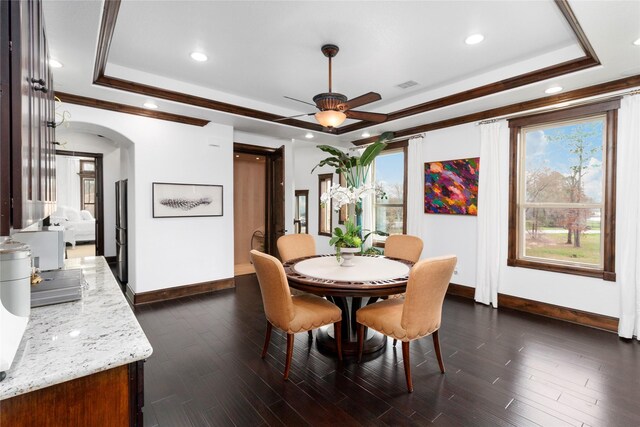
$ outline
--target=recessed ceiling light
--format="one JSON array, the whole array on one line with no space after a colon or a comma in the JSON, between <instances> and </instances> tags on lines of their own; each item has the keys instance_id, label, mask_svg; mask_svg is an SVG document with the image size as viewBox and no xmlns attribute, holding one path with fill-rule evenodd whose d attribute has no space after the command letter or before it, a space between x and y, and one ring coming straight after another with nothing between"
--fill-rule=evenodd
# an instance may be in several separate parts
<instances>
[{"instance_id":1,"label":"recessed ceiling light","mask_svg":"<svg viewBox=\"0 0 640 427\"><path fill-rule=\"evenodd\" d=\"M309 132L305 134L305 138L310 139L314 138L314 135L310 132Z\"/></svg>"},{"instance_id":2,"label":"recessed ceiling light","mask_svg":"<svg viewBox=\"0 0 640 427\"><path fill-rule=\"evenodd\" d=\"M484 36L481 34L475 34L470 36L465 39L465 43L469 45L474 45L479 43L483 41L484 40Z\"/></svg>"},{"instance_id":3,"label":"recessed ceiling light","mask_svg":"<svg viewBox=\"0 0 640 427\"><path fill-rule=\"evenodd\" d=\"M256 157L256 160L260 160L260 157Z\"/></svg>"},{"instance_id":4,"label":"recessed ceiling light","mask_svg":"<svg viewBox=\"0 0 640 427\"><path fill-rule=\"evenodd\" d=\"M152 109L157 109L158 107L158 105L152 102L148 101L143 104L143 105L145 108Z\"/></svg>"},{"instance_id":5,"label":"recessed ceiling light","mask_svg":"<svg viewBox=\"0 0 640 427\"><path fill-rule=\"evenodd\" d=\"M208 56L203 53L199 52L192 52L190 55L190 57L194 60L198 62L204 62L208 60Z\"/></svg>"},{"instance_id":6,"label":"recessed ceiling light","mask_svg":"<svg viewBox=\"0 0 640 427\"><path fill-rule=\"evenodd\" d=\"M554 86L545 90L545 93L550 94L558 93L559 92L563 90L564 89L560 86Z\"/></svg>"},{"instance_id":7,"label":"recessed ceiling light","mask_svg":"<svg viewBox=\"0 0 640 427\"><path fill-rule=\"evenodd\" d=\"M640 38L637 39L632 43L636 46L640 46Z\"/></svg>"},{"instance_id":8,"label":"recessed ceiling light","mask_svg":"<svg viewBox=\"0 0 640 427\"><path fill-rule=\"evenodd\" d=\"M370 133L368 132L364 132L360 135L364 138L366 138L370 137Z\"/></svg>"},{"instance_id":9,"label":"recessed ceiling light","mask_svg":"<svg viewBox=\"0 0 640 427\"><path fill-rule=\"evenodd\" d=\"M63 64L57 60L53 59L49 59L49 65L54 68L62 68L63 66Z\"/></svg>"},{"instance_id":10,"label":"recessed ceiling light","mask_svg":"<svg viewBox=\"0 0 640 427\"><path fill-rule=\"evenodd\" d=\"M235 157L237 158L241 157L240 156L236 154Z\"/></svg>"}]
</instances>

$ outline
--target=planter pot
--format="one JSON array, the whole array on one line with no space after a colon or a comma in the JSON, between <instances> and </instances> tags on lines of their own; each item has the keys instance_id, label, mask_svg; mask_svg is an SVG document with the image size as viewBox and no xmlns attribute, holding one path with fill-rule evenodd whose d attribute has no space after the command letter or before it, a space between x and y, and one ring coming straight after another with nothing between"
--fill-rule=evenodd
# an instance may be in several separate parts
<instances>
[{"instance_id":1,"label":"planter pot","mask_svg":"<svg viewBox=\"0 0 640 427\"><path fill-rule=\"evenodd\" d=\"M339 249L340 253L340 257L342 258L342 262L340 265L343 267L350 267L355 265L353 261L355 254L360 252L361 248L341 248Z\"/></svg>"}]
</instances>

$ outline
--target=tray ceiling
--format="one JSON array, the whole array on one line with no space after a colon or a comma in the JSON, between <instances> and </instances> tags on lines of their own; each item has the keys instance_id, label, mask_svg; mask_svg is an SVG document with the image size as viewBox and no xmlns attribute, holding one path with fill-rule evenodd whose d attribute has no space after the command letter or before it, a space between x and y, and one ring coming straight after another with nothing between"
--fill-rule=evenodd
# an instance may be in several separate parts
<instances>
[{"instance_id":1,"label":"tray ceiling","mask_svg":"<svg viewBox=\"0 0 640 427\"><path fill-rule=\"evenodd\" d=\"M473 1L381 2L175 1L121 1L106 62L106 76L283 116L312 112L315 108L283 98L287 95L309 102L315 94L327 91L327 62L319 47L326 43L336 43L341 49L333 64L334 90L352 97L371 91L379 92L384 99L367 106L365 110L390 113L583 57L588 53L554 1ZM434 120L545 96L544 89L557 83L569 90L640 73L640 48L631 44L640 34L640 2L582 1L569 3L603 66L528 85L372 127L376 131L395 130ZM55 90L139 107L151 97L97 86L92 81L103 2L43 2L52 56L66 65L54 71ZM238 129L289 138L299 138L302 131L280 123L271 123L155 98L162 111L231 124ZM472 47L463 43L467 35L482 33L486 40ZM188 58L191 51L203 51L210 59L200 64ZM339 136L343 140L353 140L361 136L355 132ZM418 84L406 89L397 87L410 79Z\"/></svg>"}]
</instances>

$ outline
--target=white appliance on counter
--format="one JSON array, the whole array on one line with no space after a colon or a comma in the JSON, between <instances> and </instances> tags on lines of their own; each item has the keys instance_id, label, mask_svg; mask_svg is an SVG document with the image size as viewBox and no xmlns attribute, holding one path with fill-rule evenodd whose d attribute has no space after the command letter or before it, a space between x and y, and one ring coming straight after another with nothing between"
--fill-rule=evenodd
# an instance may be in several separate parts
<instances>
[{"instance_id":1,"label":"white appliance on counter","mask_svg":"<svg viewBox=\"0 0 640 427\"><path fill-rule=\"evenodd\" d=\"M31 304L31 288L30 284L31 270L31 252L29 247L22 243L14 241L9 238L0 244L0 380L4 379L6 371L10 368L20 343L29 319Z\"/></svg>"},{"instance_id":2,"label":"white appliance on counter","mask_svg":"<svg viewBox=\"0 0 640 427\"><path fill-rule=\"evenodd\" d=\"M50 230L48 229L33 231L22 231L14 233L11 237L13 240L27 244L30 248L32 252L33 262L33 266L43 271L61 269L64 265L65 251L64 230L54 229Z\"/></svg>"}]
</instances>

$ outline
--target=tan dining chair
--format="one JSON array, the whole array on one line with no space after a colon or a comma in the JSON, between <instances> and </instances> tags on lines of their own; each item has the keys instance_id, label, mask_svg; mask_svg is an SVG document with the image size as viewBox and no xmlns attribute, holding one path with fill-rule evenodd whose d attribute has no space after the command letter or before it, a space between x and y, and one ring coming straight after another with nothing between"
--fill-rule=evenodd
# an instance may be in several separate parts
<instances>
[{"instance_id":1,"label":"tan dining chair","mask_svg":"<svg viewBox=\"0 0 640 427\"><path fill-rule=\"evenodd\" d=\"M408 235L389 235L385 241L384 256L406 260L415 263L419 261L423 248L423 243L422 239L416 236ZM389 298L405 298L405 293L400 294L390 295ZM395 347L397 342L395 339L392 345Z\"/></svg>"},{"instance_id":2,"label":"tan dining chair","mask_svg":"<svg viewBox=\"0 0 640 427\"><path fill-rule=\"evenodd\" d=\"M389 235L385 241L384 256L406 260L416 263L420 258L423 248L423 243L422 239L416 236L408 235Z\"/></svg>"},{"instance_id":3,"label":"tan dining chair","mask_svg":"<svg viewBox=\"0 0 640 427\"><path fill-rule=\"evenodd\" d=\"M439 342L438 331L440 327L443 301L457 261L456 256L450 255L420 261L410 270L405 299L389 299L360 308L356 313L358 344L358 362L362 358L364 328L367 327L393 338L402 341L403 361L408 392L413 391L410 367L409 345L412 341L432 334L436 356L441 372L445 373Z\"/></svg>"},{"instance_id":4,"label":"tan dining chair","mask_svg":"<svg viewBox=\"0 0 640 427\"><path fill-rule=\"evenodd\" d=\"M308 234L290 234L281 236L277 241L277 247L283 263L293 259L316 255L315 241L312 235Z\"/></svg>"},{"instance_id":5,"label":"tan dining chair","mask_svg":"<svg viewBox=\"0 0 640 427\"><path fill-rule=\"evenodd\" d=\"M289 287L286 275L281 262L275 257L252 249L250 254L259 282L267 322L267 326L264 345L261 357L265 357L268 349L273 326L287 333L287 343L284 379L288 380L293 351L294 333L309 331L330 324L334 324L334 333L339 360L342 360L341 339L341 311L337 306L323 298L313 295L292 296Z\"/></svg>"}]
</instances>

